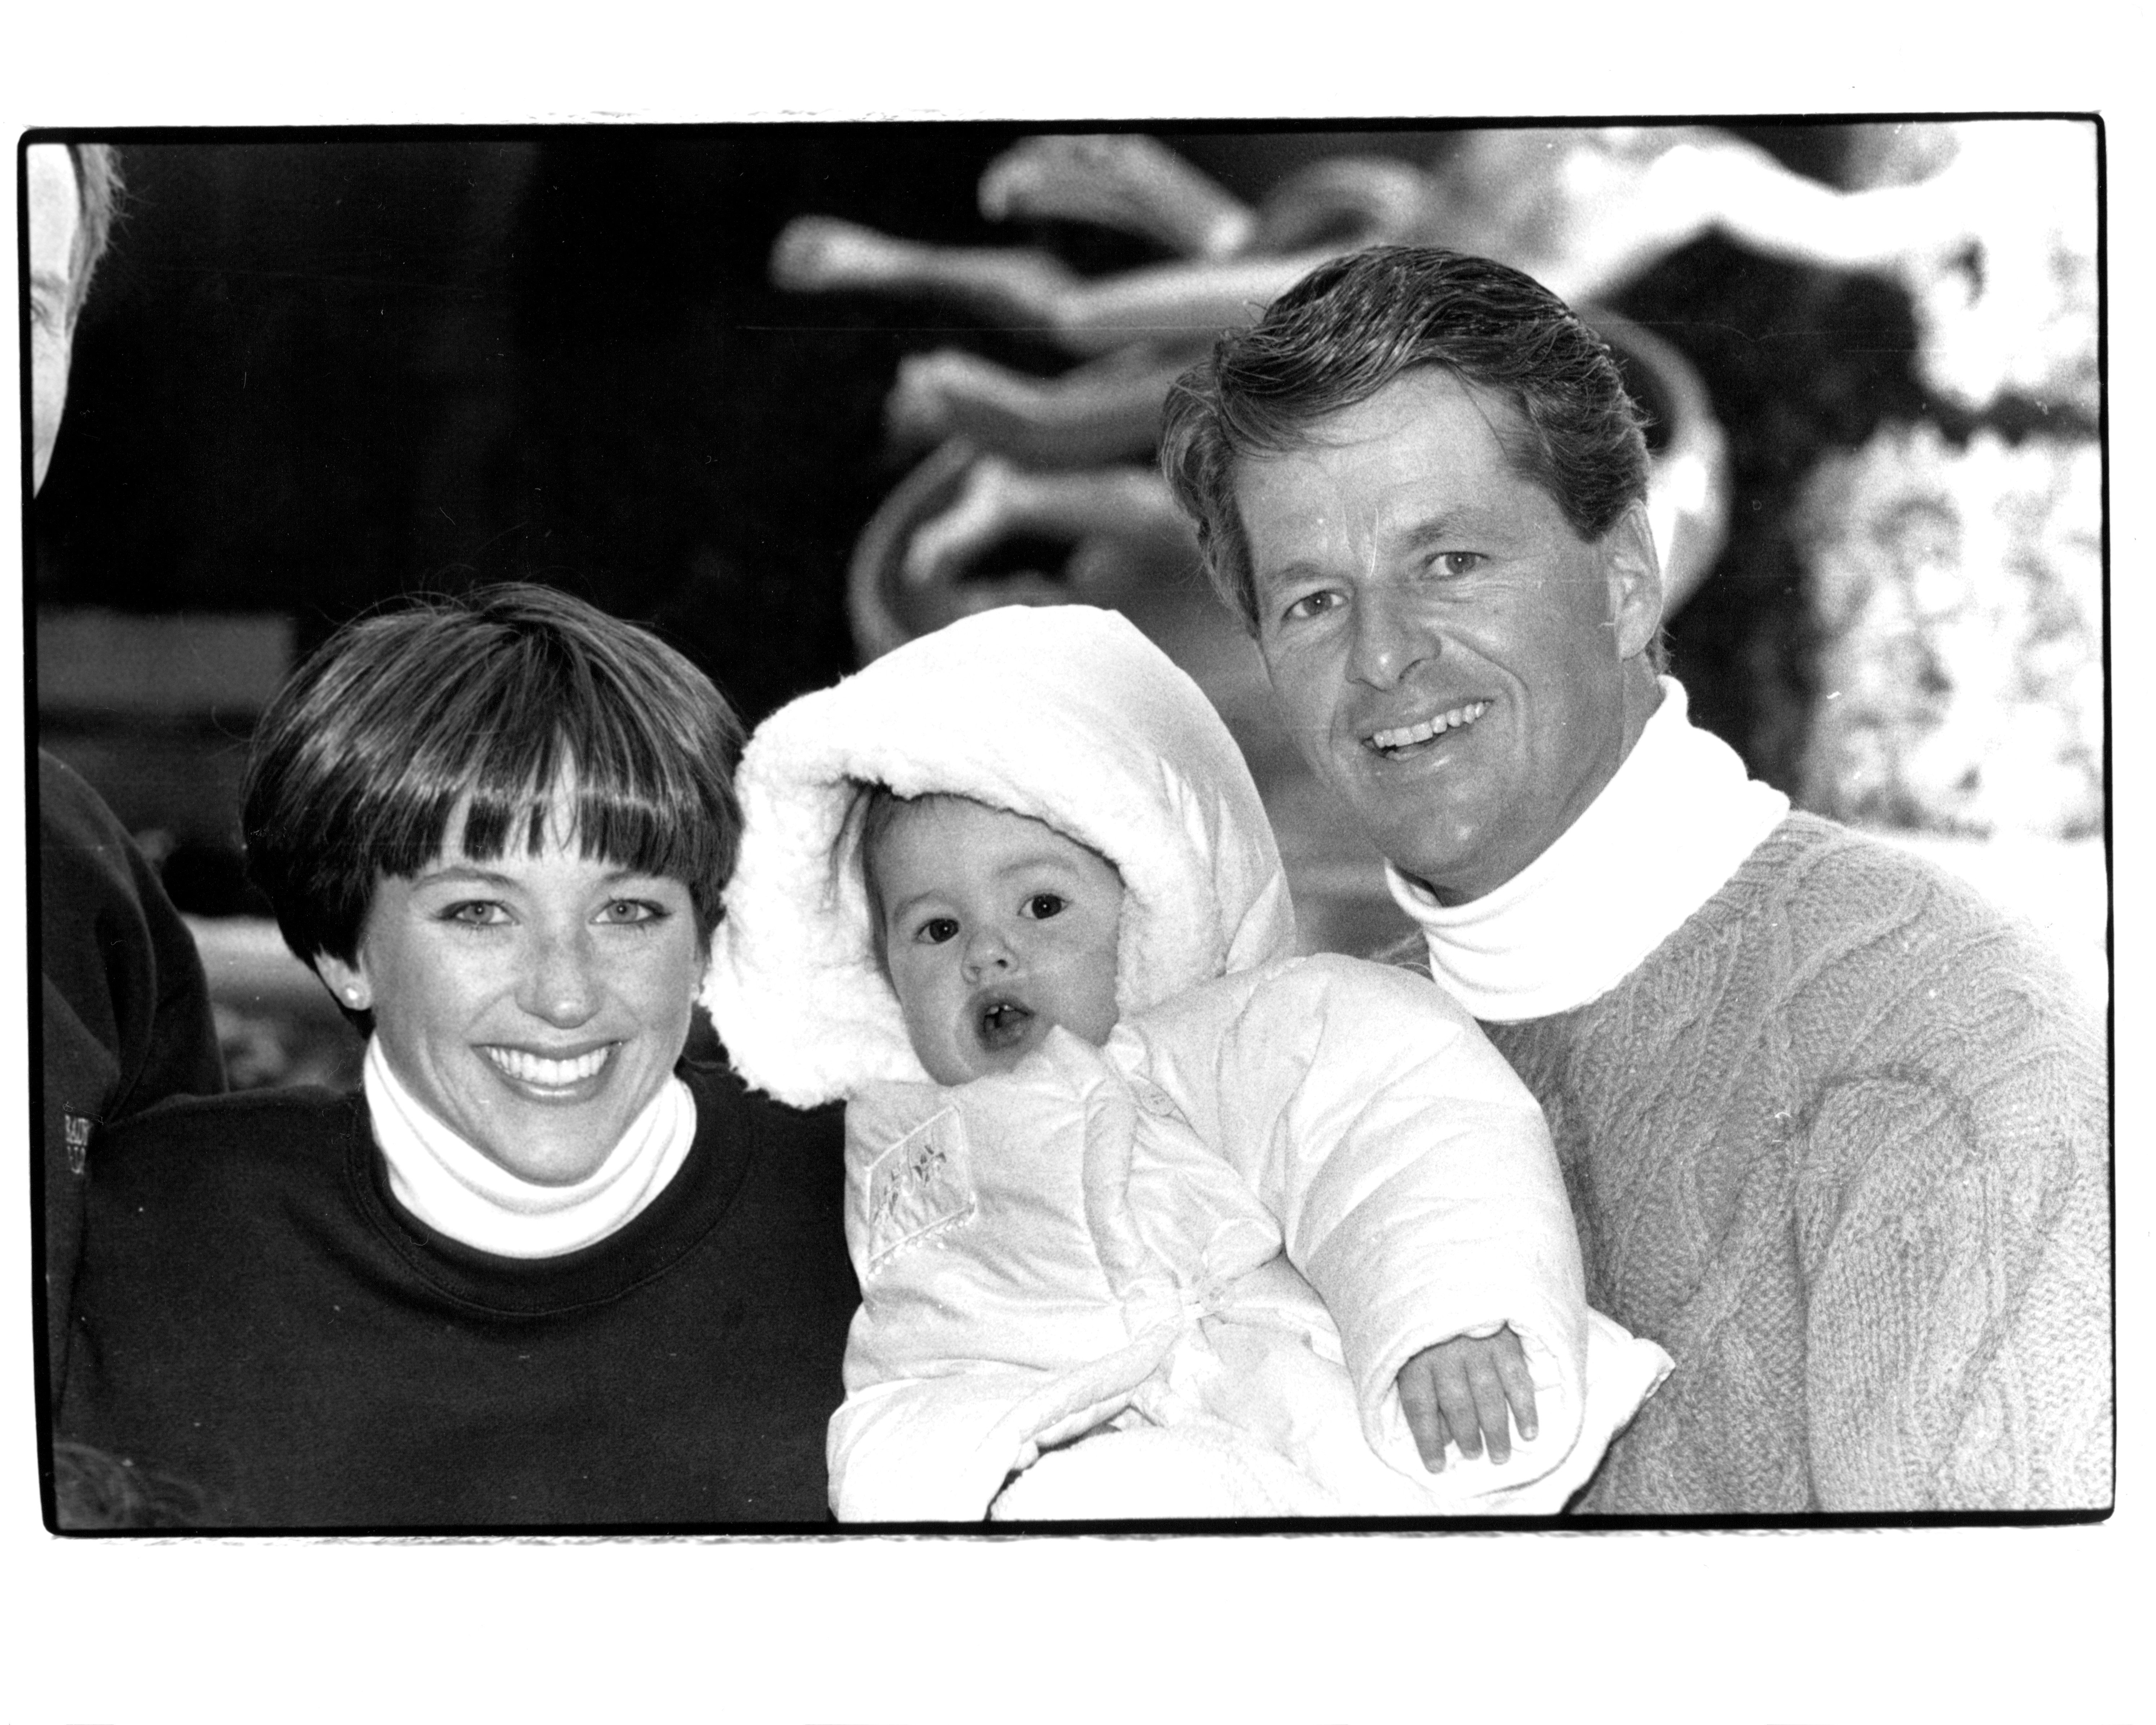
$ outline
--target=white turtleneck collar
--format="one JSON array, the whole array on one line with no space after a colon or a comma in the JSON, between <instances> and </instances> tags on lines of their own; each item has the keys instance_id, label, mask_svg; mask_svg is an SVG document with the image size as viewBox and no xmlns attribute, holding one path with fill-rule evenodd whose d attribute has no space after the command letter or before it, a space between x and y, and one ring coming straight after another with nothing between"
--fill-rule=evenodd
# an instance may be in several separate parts
<instances>
[{"instance_id":1,"label":"white turtleneck collar","mask_svg":"<svg viewBox=\"0 0 2156 1725\"><path fill-rule=\"evenodd\" d=\"M1481 1020L1507 1023L1543 1017L1583 1005L1614 988L1723 885L1789 810L1784 794L1748 777L1740 757L1716 736L1690 725L1683 687L1666 675L1658 680L1662 699L1632 750L1587 810L1522 872L1485 896L1451 908L1389 865L1386 875L1394 898L1425 932L1433 976Z\"/></svg>"},{"instance_id":2,"label":"white turtleneck collar","mask_svg":"<svg viewBox=\"0 0 2156 1725\"><path fill-rule=\"evenodd\" d=\"M581 1181L558 1186L524 1181L478 1151L430 1112L393 1072L378 1036L369 1042L362 1077L376 1142L386 1160L391 1191L398 1203L425 1224L463 1244L503 1257L532 1259L562 1255L604 1238L622 1228L654 1199L680 1169L694 1139L696 1119L694 1099L680 1079L670 1077L598 1167Z\"/></svg>"}]
</instances>

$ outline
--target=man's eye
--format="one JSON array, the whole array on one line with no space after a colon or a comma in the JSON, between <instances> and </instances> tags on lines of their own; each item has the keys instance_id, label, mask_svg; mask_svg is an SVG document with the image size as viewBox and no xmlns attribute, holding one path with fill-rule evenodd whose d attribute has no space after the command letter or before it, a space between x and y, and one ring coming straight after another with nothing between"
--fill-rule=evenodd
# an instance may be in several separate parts
<instances>
[{"instance_id":1,"label":"man's eye","mask_svg":"<svg viewBox=\"0 0 2156 1725\"><path fill-rule=\"evenodd\" d=\"M1058 915L1067 907L1067 900L1055 893L1043 892L1031 896L1025 902L1024 910L1026 915L1036 920L1046 920Z\"/></svg>"},{"instance_id":2,"label":"man's eye","mask_svg":"<svg viewBox=\"0 0 2156 1725\"><path fill-rule=\"evenodd\" d=\"M919 927L915 937L917 942L927 944L942 944L954 938L958 932L958 924L955 917L941 916L927 919Z\"/></svg>"},{"instance_id":3,"label":"man's eye","mask_svg":"<svg viewBox=\"0 0 2156 1725\"><path fill-rule=\"evenodd\" d=\"M1456 576L1467 574L1481 566L1486 560L1484 554L1470 552L1449 552L1439 555L1435 560L1435 566L1439 572L1447 575Z\"/></svg>"},{"instance_id":4,"label":"man's eye","mask_svg":"<svg viewBox=\"0 0 2156 1725\"><path fill-rule=\"evenodd\" d=\"M1286 606L1282 614L1284 622L1307 620L1332 611L1340 602L1340 595L1330 590L1322 590L1301 596Z\"/></svg>"}]
</instances>

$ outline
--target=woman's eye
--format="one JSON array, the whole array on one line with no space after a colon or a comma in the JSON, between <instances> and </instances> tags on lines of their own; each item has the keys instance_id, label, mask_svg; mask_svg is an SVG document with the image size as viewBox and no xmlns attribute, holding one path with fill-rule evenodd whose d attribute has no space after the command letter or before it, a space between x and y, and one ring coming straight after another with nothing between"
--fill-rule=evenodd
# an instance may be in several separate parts
<instances>
[{"instance_id":1,"label":"woman's eye","mask_svg":"<svg viewBox=\"0 0 2156 1725\"><path fill-rule=\"evenodd\" d=\"M916 942L927 944L942 944L955 937L958 932L958 924L956 919L949 917L934 917L925 921L916 932Z\"/></svg>"},{"instance_id":2,"label":"woman's eye","mask_svg":"<svg viewBox=\"0 0 2156 1725\"><path fill-rule=\"evenodd\" d=\"M1036 920L1045 920L1055 916L1067 907L1067 900L1055 893L1043 892L1031 896L1025 902L1024 911L1027 916Z\"/></svg>"},{"instance_id":3,"label":"woman's eye","mask_svg":"<svg viewBox=\"0 0 2156 1725\"><path fill-rule=\"evenodd\" d=\"M450 905L443 914L443 920L458 925L470 927L490 926L506 922L507 918L506 908L497 901L467 901Z\"/></svg>"},{"instance_id":4,"label":"woman's eye","mask_svg":"<svg viewBox=\"0 0 2156 1725\"><path fill-rule=\"evenodd\" d=\"M635 924L657 921L667 914L663 907L649 901L624 899L609 902L602 913L601 921L613 924Z\"/></svg>"}]
</instances>

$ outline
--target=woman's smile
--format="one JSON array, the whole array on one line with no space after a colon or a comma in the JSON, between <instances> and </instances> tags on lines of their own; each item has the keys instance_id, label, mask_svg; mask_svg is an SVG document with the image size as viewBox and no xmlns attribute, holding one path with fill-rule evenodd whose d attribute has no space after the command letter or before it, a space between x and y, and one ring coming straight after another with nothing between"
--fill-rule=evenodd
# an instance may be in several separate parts
<instances>
[{"instance_id":1,"label":"woman's smile","mask_svg":"<svg viewBox=\"0 0 2156 1725\"><path fill-rule=\"evenodd\" d=\"M552 1058L521 1049L482 1045L480 1050L506 1078L521 1089L547 1099L556 1096L579 1100L598 1086L592 1081L601 1077L618 1044L608 1042L579 1055Z\"/></svg>"}]
</instances>

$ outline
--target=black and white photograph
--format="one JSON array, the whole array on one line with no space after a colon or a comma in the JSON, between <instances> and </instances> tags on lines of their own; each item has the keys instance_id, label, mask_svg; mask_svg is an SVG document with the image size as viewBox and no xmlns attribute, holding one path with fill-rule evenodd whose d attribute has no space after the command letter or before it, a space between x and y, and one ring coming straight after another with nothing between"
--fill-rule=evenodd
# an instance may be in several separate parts
<instances>
[{"instance_id":1,"label":"black and white photograph","mask_svg":"<svg viewBox=\"0 0 2156 1725\"><path fill-rule=\"evenodd\" d=\"M1533 1590L1545 1563L1614 1609L1644 1576L1723 1563L1799 1599L1866 1566L2073 1566L2124 1551L2113 1009L2112 126L2089 108L1050 120L831 117L288 126L33 123L19 131L25 1226L8 1503L43 1563L207 1573L344 1577L381 1560L459 1599L439 1562L616 1577L608 1633L682 1629L714 1586L886 1619L937 1585L1104 1593L1142 1559L1192 1588L1342 1586ZM913 1717L934 1686L865 1710L858 1690L757 1691L778 1717Z\"/></svg>"}]
</instances>

